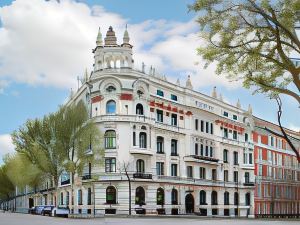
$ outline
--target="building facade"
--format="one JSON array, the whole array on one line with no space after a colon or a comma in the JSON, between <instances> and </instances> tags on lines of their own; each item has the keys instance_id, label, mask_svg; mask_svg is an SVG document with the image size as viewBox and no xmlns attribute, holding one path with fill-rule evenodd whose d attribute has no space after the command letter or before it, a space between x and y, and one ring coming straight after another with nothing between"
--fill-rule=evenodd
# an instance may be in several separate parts
<instances>
[{"instance_id":1,"label":"building facade","mask_svg":"<svg viewBox=\"0 0 300 225\"><path fill-rule=\"evenodd\" d=\"M255 117L255 123L256 127L253 133L253 138L255 145L254 151L255 153L255 173L256 179L255 202L255 214L258 216L281 215L289 215L291 216L300 214L300 171L299 164L295 155L285 140L277 134L281 134L280 129L277 125L271 123ZM300 149L300 142L299 133L290 130L286 130L294 146L298 149Z\"/></svg>"},{"instance_id":2,"label":"building facade","mask_svg":"<svg viewBox=\"0 0 300 225\"><path fill-rule=\"evenodd\" d=\"M103 41L102 35L99 29L94 56L94 69L90 74L86 73L81 86L76 93L71 93L68 104L85 101L91 116L103 134L104 160L103 166L95 166L87 165L83 174L77 176L73 182L67 173L61 176L58 190L53 190L51 182L47 182L41 190L33 194L32 190L19 190L14 204L19 211L24 210L32 205L53 204L68 206L73 214L128 214L131 205L132 214L187 214L194 213L204 216L230 216L253 217L256 212L254 208L264 199L258 197L258 187L254 184L260 162L257 158L260 144L256 139L260 131L255 127L258 119L253 116L251 106L246 110L242 109L239 100L235 106L225 103L214 88L210 97L194 90L189 75L184 85L169 82L166 77L158 74L152 66L148 70L144 64L137 70L135 66L128 31L125 31L122 44L118 44L114 30L110 26Z\"/></svg>"}]
</instances>

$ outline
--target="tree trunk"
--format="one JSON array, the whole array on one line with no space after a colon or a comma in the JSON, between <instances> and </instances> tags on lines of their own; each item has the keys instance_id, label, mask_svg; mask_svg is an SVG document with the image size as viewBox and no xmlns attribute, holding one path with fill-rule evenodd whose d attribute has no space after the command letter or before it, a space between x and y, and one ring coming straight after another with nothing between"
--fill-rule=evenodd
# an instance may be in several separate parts
<instances>
[{"instance_id":1,"label":"tree trunk","mask_svg":"<svg viewBox=\"0 0 300 225\"><path fill-rule=\"evenodd\" d=\"M131 215L131 181L127 171L126 169L125 172L128 180L129 188L129 215Z\"/></svg>"}]
</instances>

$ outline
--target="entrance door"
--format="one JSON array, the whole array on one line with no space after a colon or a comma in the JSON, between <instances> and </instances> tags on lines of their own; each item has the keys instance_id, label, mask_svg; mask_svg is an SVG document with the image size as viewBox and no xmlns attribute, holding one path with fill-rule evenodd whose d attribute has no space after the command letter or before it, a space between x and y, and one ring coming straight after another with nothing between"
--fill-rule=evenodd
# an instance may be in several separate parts
<instances>
[{"instance_id":1,"label":"entrance door","mask_svg":"<svg viewBox=\"0 0 300 225\"><path fill-rule=\"evenodd\" d=\"M34 202L33 198L29 198L29 208L32 208L34 206Z\"/></svg>"},{"instance_id":2,"label":"entrance door","mask_svg":"<svg viewBox=\"0 0 300 225\"><path fill-rule=\"evenodd\" d=\"M185 201L186 213L194 213L194 198L192 194L187 194L185 198Z\"/></svg>"}]
</instances>

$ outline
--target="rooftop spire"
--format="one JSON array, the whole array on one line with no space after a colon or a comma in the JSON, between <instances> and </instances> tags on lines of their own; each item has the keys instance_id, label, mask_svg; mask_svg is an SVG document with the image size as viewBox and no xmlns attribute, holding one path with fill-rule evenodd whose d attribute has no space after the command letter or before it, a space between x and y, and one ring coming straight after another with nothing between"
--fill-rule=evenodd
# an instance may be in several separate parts
<instances>
[{"instance_id":1,"label":"rooftop spire","mask_svg":"<svg viewBox=\"0 0 300 225\"><path fill-rule=\"evenodd\" d=\"M211 96L214 98L217 98L217 95L216 86L214 86Z\"/></svg>"},{"instance_id":2,"label":"rooftop spire","mask_svg":"<svg viewBox=\"0 0 300 225\"><path fill-rule=\"evenodd\" d=\"M106 34L106 36L104 40L105 40L105 46L117 46L117 39L115 35L115 31L114 33L112 26L110 26Z\"/></svg>"},{"instance_id":3,"label":"rooftop spire","mask_svg":"<svg viewBox=\"0 0 300 225\"><path fill-rule=\"evenodd\" d=\"M193 89L193 87L191 82L190 75L188 75L188 78L186 82L186 88L191 89Z\"/></svg>"},{"instance_id":4,"label":"rooftop spire","mask_svg":"<svg viewBox=\"0 0 300 225\"><path fill-rule=\"evenodd\" d=\"M241 108L240 98L239 100L238 98L237 105L236 103L237 108Z\"/></svg>"},{"instance_id":5,"label":"rooftop spire","mask_svg":"<svg viewBox=\"0 0 300 225\"><path fill-rule=\"evenodd\" d=\"M97 48L99 46L103 46L102 34L100 28L99 26L99 28L96 42Z\"/></svg>"},{"instance_id":6,"label":"rooftop spire","mask_svg":"<svg viewBox=\"0 0 300 225\"><path fill-rule=\"evenodd\" d=\"M122 46L126 46L131 47L130 43L128 42L130 41L129 34L127 29L127 25L126 23L126 28L124 32L123 38L123 42Z\"/></svg>"}]
</instances>

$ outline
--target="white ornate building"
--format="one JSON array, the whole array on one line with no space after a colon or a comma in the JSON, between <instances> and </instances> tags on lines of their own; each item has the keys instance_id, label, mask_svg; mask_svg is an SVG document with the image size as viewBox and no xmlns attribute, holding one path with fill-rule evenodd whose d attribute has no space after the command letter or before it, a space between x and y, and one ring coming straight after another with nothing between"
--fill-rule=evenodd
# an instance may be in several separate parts
<instances>
[{"instance_id":1,"label":"white ornate building","mask_svg":"<svg viewBox=\"0 0 300 225\"><path fill-rule=\"evenodd\" d=\"M254 162L252 132L254 128L251 107L247 110L242 110L239 101L236 106L229 105L217 97L216 89L213 90L212 96L207 96L194 90L189 75L185 85L175 84L167 81L165 77L158 75L151 66L149 74L145 70L145 65L139 70L135 70L132 50L127 29L124 34L123 44L119 45L112 27L110 27L103 42L100 30L97 39L94 51L94 70L90 75L86 74L82 85L76 93L72 94L69 103L82 100L87 103L91 116L95 121L104 135L104 141L105 155L104 166L87 167L84 176L76 178L75 187L74 209L71 204L69 180L63 178L60 187L61 194L58 200L59 204L69 205L74 213L102 214L107 213L128 214L129 206L129 183L125 174L125 167L128 172L131 182L132 214L138 213L155 214L153 213L177 214L196 213L206 216L216 215L221 216L241 216L254 215ZM40 204L47 202L53 203L53 194L44 193L40 199Z\"/></svg>"}]
</instances>

